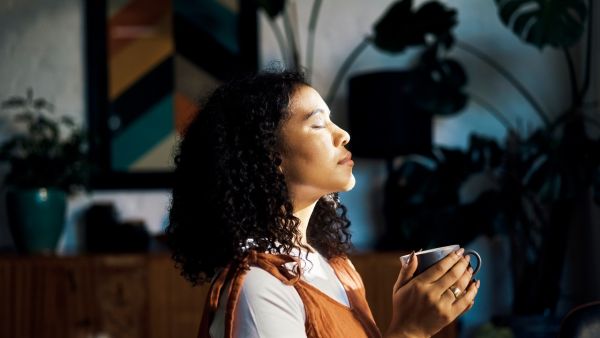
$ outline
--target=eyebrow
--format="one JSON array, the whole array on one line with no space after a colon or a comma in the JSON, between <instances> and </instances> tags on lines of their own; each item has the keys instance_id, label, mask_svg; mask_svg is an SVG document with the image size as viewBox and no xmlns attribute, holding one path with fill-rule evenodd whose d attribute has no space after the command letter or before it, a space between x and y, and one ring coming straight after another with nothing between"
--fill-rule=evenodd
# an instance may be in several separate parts
<instances>
[{"instance_id":1,"label":"eyebrow","mask_svg":"<svg viewBox=\"0 0 600 338\"><path fill-rule=\"evenodd\" d=\"M324 114L325 114L325 110L321 109L322 108L318 108L313 111L307 114L304 119L307 120L313 116L319 113Z\"/></svg>"}]
</instances>

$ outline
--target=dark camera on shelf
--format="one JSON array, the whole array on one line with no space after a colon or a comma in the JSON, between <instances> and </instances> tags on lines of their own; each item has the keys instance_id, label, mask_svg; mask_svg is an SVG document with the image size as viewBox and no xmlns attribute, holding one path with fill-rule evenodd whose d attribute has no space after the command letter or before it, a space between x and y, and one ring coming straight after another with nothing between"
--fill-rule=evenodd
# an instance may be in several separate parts
<instances>
[{"instance_id":1,"label":"dark camera on shelf","mask_svg":"<svg viewBox=\"0 0 600 338\"><path fill-rule=\"evenodd\" d=\"M82 225L83 229L84 251L91 253L107 253L144 252L148 251L150 241L150 237L143 220L128 220L120 221L115 206L111 203L98 203L90 206L84 213Z\"/></svg>"}]
</instances>

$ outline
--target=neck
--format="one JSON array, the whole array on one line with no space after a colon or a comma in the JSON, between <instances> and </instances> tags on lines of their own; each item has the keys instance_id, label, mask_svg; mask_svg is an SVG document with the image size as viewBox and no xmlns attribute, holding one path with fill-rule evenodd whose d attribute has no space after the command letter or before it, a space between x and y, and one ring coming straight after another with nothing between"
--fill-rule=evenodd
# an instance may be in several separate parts
<instances>
[{"instance_id":1,"label":"neck","mask_svg":"<svg viewBox=\"0 0 600 338\"><path fill-rule=\"evenodd\" d=\"M315 201L304 203L298 206L294 202L294 216L298 218L300 221L299 229L300 233L300 238L298 239L298 243L304 246L311 248L307 241L307 237L306 234L310 218L314 210L316 204L318 200Z\"/></svg>"}]
</instances>

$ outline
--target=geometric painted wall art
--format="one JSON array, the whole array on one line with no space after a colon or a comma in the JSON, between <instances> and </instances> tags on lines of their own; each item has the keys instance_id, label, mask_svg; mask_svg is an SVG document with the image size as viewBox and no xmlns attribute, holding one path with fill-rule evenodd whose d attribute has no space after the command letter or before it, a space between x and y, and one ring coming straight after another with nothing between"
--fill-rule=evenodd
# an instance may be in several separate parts
<instances>
[{"instance_id":1,"label":"geometric painted wall art","mask_svg":"<svg viewBox=\"0 0 600 338\"><path fill-rule=\"evenodd\" d=\"M195 113L201 112L198 102L219 84L238 74L256 70L256 8L253 1L219 0L105 0L102 22L96 19L98 6L87 11L89 31L88 39L104 35L105 48L91 48L93 56L88 55L88 70L93 73L91 87L96 87L104 82L106 87L91 91L91 96L105 95L104 101L100 97L99 104L104 108L90 107L92 113L100 116L91 116L91 120L96 121L96 127L105 130L96 134L99 151L108 163L103 166L110 174L168 173L173 169L172 156L175 145L186 125ZM103 66L97 55L101 55L103 50L105 55L105 74L98 73L97 68ZM99 27L104 32L93 34ZM95 44L100 41L87 42Z\"/></svg>"}]
</instances>

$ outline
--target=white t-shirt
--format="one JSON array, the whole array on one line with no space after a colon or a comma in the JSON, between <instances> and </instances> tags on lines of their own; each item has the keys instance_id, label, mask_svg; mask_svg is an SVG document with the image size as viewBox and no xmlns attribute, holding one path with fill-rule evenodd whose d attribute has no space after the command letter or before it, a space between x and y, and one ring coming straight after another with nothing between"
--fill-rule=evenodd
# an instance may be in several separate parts
<instances>
[{"instance_id":1,"label":"white t-shirt","mask_svg":"<svg viewBox=\"0 0 600 338\"><path fill-rule=\"evenodd\" d=\"M257 267L251 267L244 280L234 316L234 325L233 329L234 337L243 338L268 338L273 337L306 338L305 327L306 314L301 298L293 286L284 284L265 270ZM300 256L303 272L302 279L343 305L349 306L347 295L341 283L327 260L317 252L309 253L297 251L291 255ZM220 338L224 336L225 307L227 303L227 293L224 292L210 328L210 337L215 338Z\"/></svg>"}]
</instances>

